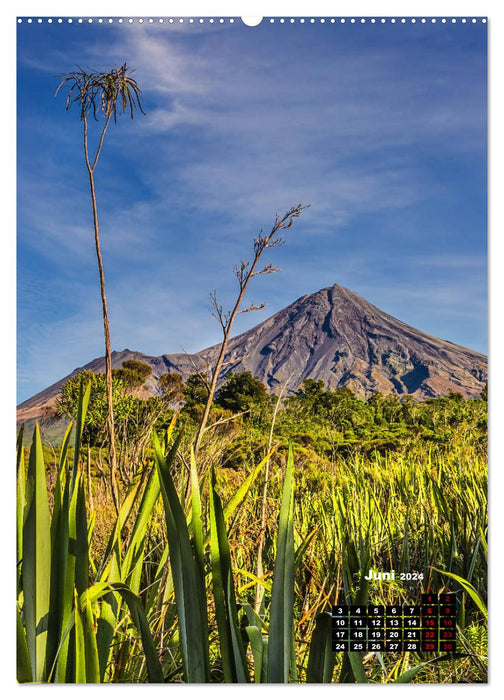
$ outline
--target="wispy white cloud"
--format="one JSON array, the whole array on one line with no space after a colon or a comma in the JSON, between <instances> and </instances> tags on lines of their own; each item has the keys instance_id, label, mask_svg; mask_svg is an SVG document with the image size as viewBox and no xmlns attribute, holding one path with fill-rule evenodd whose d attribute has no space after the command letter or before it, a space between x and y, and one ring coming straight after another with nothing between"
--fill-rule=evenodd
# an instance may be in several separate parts
<instances>
[{"instance_id":1,"label":"wispy white cloud","mask_svg":"<svg viewBox=\"0 0 504 700\"><path fill-rule=\"evenodd\" d=\"M231 200L239 218L256 210L267 212L296 200L309 201L326 226L325 209L331 209L333 226L365 210L408 206L427 197L434 185L417 164L408 159L407 147L428 140L442 140L444 147L456 139L458 148L465 149L474 129L480 126L480 116L464 108L469 92L481 89L468 75L463 97L449 85L450 75L439 71L412 80L406 71L399 70L394 50L387 55L374 49L363 49L361 55L335 51L323 63L320 56L294 59L293 66L272 57L240 51L239 38L228 32L224 43L219 32L206 33L200 43L185 44L186 29L138 27L113 32L111 42L95 42L86 47L86 61L108 63L123 61L125 55L136 68L138 80L153 106L129 148L140 158L141 152L154 153L147 141L156 133L156 158L150 160L147 177L158 197L164 197L168 183L173 196L188 200L193 208L227 210ZM61 51L55 48L56 57L48 65L62 65ZM192 137L199 139L195 148L183 141ZM174 158L178 159L175 185L172 169ZM192 129L181 136L173 132L182 127Z\"/></svg>"}]
</instances>

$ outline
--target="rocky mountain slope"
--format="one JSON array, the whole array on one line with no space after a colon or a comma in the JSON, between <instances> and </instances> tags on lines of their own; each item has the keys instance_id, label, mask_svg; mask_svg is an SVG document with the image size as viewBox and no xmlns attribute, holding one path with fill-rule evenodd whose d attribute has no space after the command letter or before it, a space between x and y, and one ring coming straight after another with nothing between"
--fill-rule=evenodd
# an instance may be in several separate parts
<instances>
[{"instance_id":1,"label":"rocky mountain slope","mask_svg":"<svg viewBox=\"0 0 504 700\"><path fill-rule=\"evenodd\" d=\"M322 379L327 389L346 386L363 398L376 391L386 394L409 394L419 399L441 396L453 391L462 393L466 397L476 397L481 393L487 378L487 358L479 353L415 329L385 313L354 292L337 284L312 294L307 294L265 321L230 340L221 379L228 373L248 370L262 381L275 393L285 384L287 392L295 391L305 378ZM152 365L152 374L145 386L151 394L157 393L159 377L166 372L179 372L185 378L197 369L212 368L220 346L214 346L192 355L172 354L155 357L128 350L113 353L113 367L119 368L126 359L137 359ZM53 404L64 381L84 369L104 373L104 358L97 358L18 406L18 420L33 417Z\"/></svg>"}]
</instances>

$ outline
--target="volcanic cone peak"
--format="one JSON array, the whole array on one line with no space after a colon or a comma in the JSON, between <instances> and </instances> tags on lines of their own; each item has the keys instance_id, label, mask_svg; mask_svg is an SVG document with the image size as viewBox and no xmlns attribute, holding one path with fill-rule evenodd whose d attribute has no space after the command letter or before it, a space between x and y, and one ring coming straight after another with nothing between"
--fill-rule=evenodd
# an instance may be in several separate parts
<instances>
[{"instance_id":1,"label":"volcanic cone peak","mask_svg":"<svg viewBox=\"0 0 504 700\"><path fill-rule=\"evenodd\" d=\"M476 396L481 393L487 374L487 361L484 355L417 330L380 310L358 294L342 286L336 285L302 297L264 322L237 337L230 342L226 359L226 371L250 371L275 391L285 383L287 390L296 390L305 378L322 379L327 389L345 385L360 396L367 396L376 391L388 394L412 394L419 398L434 397L456 391L466 396Z\"/></svg>"}]
</instances>

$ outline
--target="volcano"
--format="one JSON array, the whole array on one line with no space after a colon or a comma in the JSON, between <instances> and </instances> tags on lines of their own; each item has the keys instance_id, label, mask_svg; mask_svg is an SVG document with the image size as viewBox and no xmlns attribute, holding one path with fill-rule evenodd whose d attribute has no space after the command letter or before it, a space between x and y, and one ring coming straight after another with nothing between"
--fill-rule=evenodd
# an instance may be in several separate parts
<instances>
[{"instance_id":1,"label":"volcano","mask_svg":"<svg viewBox=\"0 0 504 700\"><path fill-rule=\"evenodd\" d=\"M305 295L260 324L230 340L219 382L229 373L249 371L266 385L271 393L278 393L283 389L287 394L295 392L306 377L323 381L327 390L346 386L359 397L364 398L377 391L383 394L410 395L419 400L440 397L456 391L468 399L480 396L487 380L487 358L482 354L418 330L387 314L351 290L336 284L312 294ZM219 344L191 355L182 353L153 356L126 349L112 354L113 368L120 368L125 360L138 359L151 365L152 373L144 388L147 396L159 393L159 379L165 372L179 372L185 379L196 370L205 371L214 365L219 349ZM49 409L56 399L63 383L72 376L85 369L97 372L105 372L104 358L96 358L18 406L18 420L36 417Z\"/></svg>"}]
</instances>

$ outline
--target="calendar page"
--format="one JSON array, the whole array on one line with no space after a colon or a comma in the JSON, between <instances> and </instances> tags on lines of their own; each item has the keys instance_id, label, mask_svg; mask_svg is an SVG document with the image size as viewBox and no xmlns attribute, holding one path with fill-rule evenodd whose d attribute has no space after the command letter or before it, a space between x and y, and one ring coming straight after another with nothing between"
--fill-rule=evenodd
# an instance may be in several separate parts
<instances>
[{"instance_id":1,"label":"calendar page","mask_svg":"<svg viewBox=\"0 0 504 700\"><path fill-rule=\"evenodd\" d=\"M487 353L486 338L487 181L487 18L479 16L164 16L126 15L52 16L17 16L17 316L18 320L17 493L17 682L26 683L482 684L487 682Z\"/></svg>"}]
</instances>

